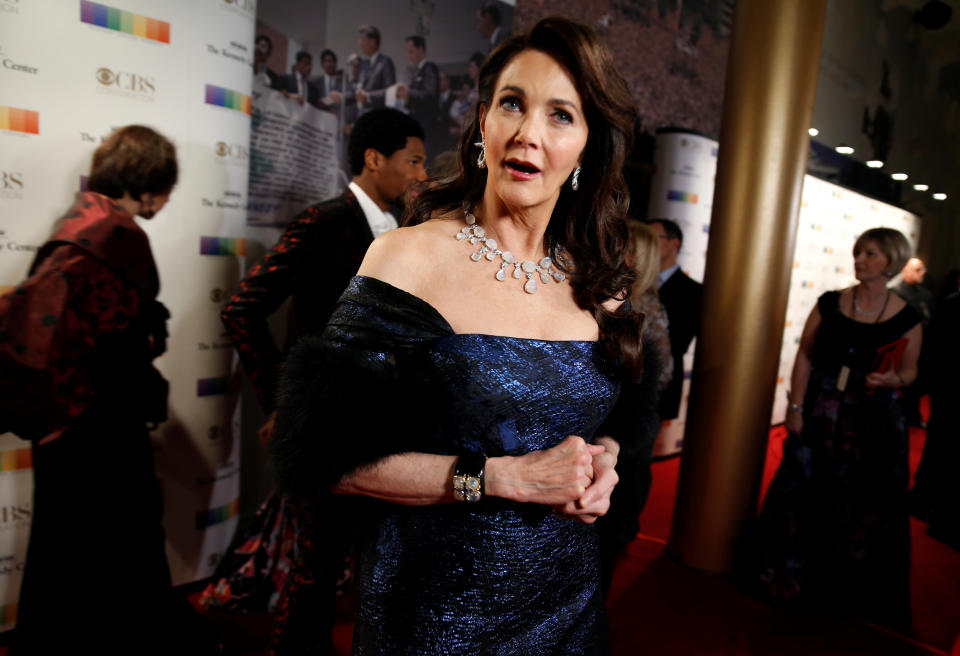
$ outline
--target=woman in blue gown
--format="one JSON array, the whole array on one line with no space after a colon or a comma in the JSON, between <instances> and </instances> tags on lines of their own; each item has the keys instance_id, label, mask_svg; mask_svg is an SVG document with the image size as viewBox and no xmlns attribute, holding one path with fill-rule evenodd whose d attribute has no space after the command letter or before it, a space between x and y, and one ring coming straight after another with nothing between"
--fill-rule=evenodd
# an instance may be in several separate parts
<instances>
[{"instance_id":1,"label":"woman in blue gown","mask_svg":"<svg viewBox=\"0 0 960 656\"><path fill-rule=\"evenodd\" d=\"M629 241L622 218L628 198L620 170L631 145L634 114L629 92L607 52L590 29L567 19L541 20L529 33L506 40L481 67L477 113L460 143L458 177L421 195L407 227L382 235L373 244L321 337L304 342L290 355L282 377L274 455L281 486L309 495L334 493L356 497L356 515L364 517L354 654L607 654L595 519L606 512L617 476L614 470L622 443L630 444L640 364L640 318L623 304L634 278L623 258Z\"/></svg>"}]
</instances>

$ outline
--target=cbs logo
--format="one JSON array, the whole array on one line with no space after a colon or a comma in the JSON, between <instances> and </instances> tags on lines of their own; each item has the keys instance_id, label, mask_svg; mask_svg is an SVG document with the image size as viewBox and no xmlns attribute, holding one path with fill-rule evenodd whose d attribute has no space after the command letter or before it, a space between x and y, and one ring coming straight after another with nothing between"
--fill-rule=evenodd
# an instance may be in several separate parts
<instances>
[{"instance_id":1,"label":"cbs logo","mask_svg":"<svg viewBox=\"0 0 960 656\"><path fill-rule=\"evenodd\" d=\"M18 172L0 171L0 190L8 190L19 191L24 189L24 186L22 173Z\"/></svg>"},{"instance_id":2,"label":"cbs logo","mask_svg":"<svg viewBox=\"0 0 960 656\"><path fill-rule=\"evenodd\" d=\"M220 141L215 144L215 151L218 156L222 158L228 158L238 160L247 160L249 157L249 152L248 148L240 144L230 144Z\"/></svg>"},{"instance_id":3,"label":"cbs logo","mask_svg":"<svg viewBox=\"0 0 960 656\"><path fill-rule=\"evenodd\" d=\"M153 78L129 72L115 72L110 69L105 67L100 67L96 72L96 78L99 83L104 86L113 86L128 91L147 93L152 93L156 91L155 82Z\"/></svg>"}]
</instances>

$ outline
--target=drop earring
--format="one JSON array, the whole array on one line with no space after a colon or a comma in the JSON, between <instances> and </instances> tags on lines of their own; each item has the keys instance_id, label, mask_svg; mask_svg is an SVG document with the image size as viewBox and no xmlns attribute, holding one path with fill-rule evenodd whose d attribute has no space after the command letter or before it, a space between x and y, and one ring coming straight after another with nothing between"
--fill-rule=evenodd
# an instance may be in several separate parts
<instances>
[{"instance_id":1,"label":"drop earring","mask_svg":"<svg viewBox=\"0 0 960 656\"><path fill-rule=\"evenodd\" d=\"M480 151L479 155L477 159L477 164L478 168L482 169L486 167L485 141L481 134L481 140L473 144L478 147L479 147Z\"/></svg>"},{"instance_id":2,"label":"drop earring","mask_svg":"<svg viewBox=\"0 0 960 656\"><path fill-rule=\"evenodd\" d=\"M581 171L581 167L579 165L575 170L571 182L571 188L573 191L577 191L579 187L579 175Z\"/></svg>"}]
</instances>

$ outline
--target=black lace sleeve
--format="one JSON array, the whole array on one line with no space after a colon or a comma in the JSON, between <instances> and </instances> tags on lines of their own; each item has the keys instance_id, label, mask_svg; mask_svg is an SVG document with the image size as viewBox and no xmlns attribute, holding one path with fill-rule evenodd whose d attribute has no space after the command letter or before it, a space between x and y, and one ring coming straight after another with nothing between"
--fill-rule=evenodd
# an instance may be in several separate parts
<instances>
[{"instance_id":1,"label":"black lace sleeve","mask_svg":"<svg viewBox=\"0 0 960 656\"><path fill-rule=\"evenodd\" d=\"M370 465L386 456L410 450L414 440L415 423L403 419L411 406L405 400L399 376L404 353L452 331L447 323L429 304L386 283L371 278L355 277L344 293L322 336L310 336L299 341L285 360L279 376L276 425L271 447L278 487L284 492L309 497L326 492L351 470Z\"/></svg>"}]
</instances>

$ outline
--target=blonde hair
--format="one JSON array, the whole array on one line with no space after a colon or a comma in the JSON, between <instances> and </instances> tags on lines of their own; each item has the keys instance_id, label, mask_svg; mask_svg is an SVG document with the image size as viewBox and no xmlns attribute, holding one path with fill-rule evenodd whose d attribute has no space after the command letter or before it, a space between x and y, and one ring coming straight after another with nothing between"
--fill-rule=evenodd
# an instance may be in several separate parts
<instances>
[{"instance_id":1,"label":"blonde hair","mask_svg":"<svg viewBox=\"0 0 960 656\"><path fill-rule=\"evenodd\" d=\"M636 278L630 295L634 305L638 305L637 301L648 292L656 296L656 289L655 282L660 269L660 248L658 235L647 225L635 220L628 220L629 240L629 258L632 262L632 266L636 274Z\"/></svg>"},{"instance_id":2,"label":"blonde hair","mask_svg":"<svg viewBox=\"0 0 960 656\"><path fill-rule=\"evenodd\" d=\"M868 229L858 237L853 247L854 251L862 249L868 241L874 242L878 248L888 259L888 264L884 272L887 277L892 277L900 272L912 255L912 250L907 239L900 231L890 228L881 228Z\"/></svg>"}]
</instances>

